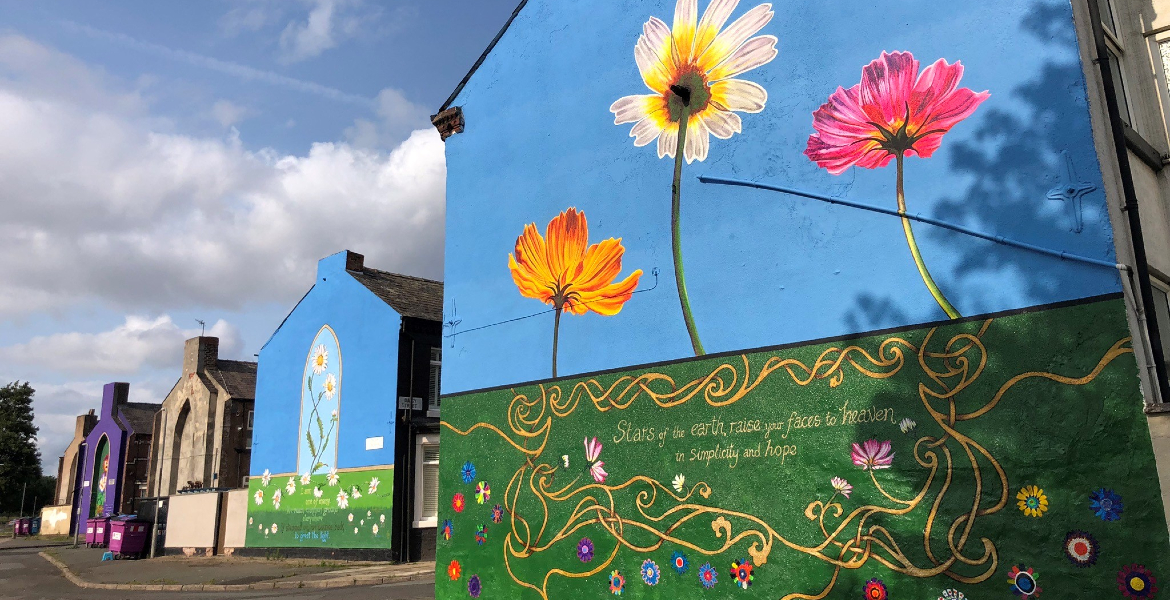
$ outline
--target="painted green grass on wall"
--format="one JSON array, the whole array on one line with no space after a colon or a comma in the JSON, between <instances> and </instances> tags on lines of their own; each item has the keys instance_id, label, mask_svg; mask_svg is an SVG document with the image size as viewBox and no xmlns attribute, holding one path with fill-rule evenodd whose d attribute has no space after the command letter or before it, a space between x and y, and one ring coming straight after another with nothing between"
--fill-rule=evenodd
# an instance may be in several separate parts
<instances>
[{"instance_id":1,"label":"painted green grass on wall","mask_svg":"<svg viewBox=\"0 0 1170 600\"><path fill-rule=\"evenodd\" d=\"M1167 530L1122 301L1114 297L1093 302L835 342L678 362L635 370L447 397L444 403L444 460L441 465L437 597L568 598L620 595L645 598L730 597L815 598L934 598L1033 597L1120 597L1124 590L1142 598L1167 574Z\"/></svg>"},{"instance_id":2,"label":"painted green grass on wall","mask_svg":"<svg viewBox=\"0 0 1170 600\"><path fill-rule=\"evenodd\" d=\"M271 547L386 548L390 546L393 468L349 472L333 472L310 476L296 475L262 476L252 477L249 482L249 505L246 543L247 547Z\"/></svg>"}]
</instances>

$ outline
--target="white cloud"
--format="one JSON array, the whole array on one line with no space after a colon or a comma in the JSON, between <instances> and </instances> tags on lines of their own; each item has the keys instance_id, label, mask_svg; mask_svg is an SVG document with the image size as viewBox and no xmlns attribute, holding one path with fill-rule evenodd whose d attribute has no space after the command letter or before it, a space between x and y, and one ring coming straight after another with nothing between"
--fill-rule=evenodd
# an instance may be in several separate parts
<instances>
[{"instance_id":1,"label":"white cloud","mask_svg":"<svg viewBox=\"0 0 1170 600\"><path fill-rule=\"evenodd\" d=\"M369 7L359 0L307 0L310 10L303 20L290 21L283 30L279 39L280 54L277 59L282 63L289 64L316 57L347 39L355 37L361 32L364 26L373 25L381 16L381 10L376 7Z\"/></svg>"},{"instance_id":2,"label":"white cloud","mask_svg":"<svg viewBox=\"0 0 1170 600\"><path fill-rule=\"evenodd\" d=\"M345 130L346 139L353 145L360 148L371 149L393 147L412 131L427 127L429 122L429 113L425 108L408 100L401 91L391 88L381 90L375 101L375 113L378 120L356 119L353 125Z\"/></svg>"},{"instance_id":3,"label":"white cloud","mask_svg":"<svg viewBox=\"0 0 1170 600\"><path fill-rule=\"evenodd\" d=\"M34 398L34 425L38 427L37 444L41 454L44 475L55 476L58 463L57 458L63 454L66 447L74 436L76 417L92 409L96 412L100 410L103 388L108 381L94 381L69 382L64 384L53 384L37 381L29 382L35 391ZM174 379L131 383L129 398L130 402L145 402L158 403L174 383ZM15 381L15 378L0 375L0 384Z\"/></svg>"},{"instance_id":4,"label":"white cloud","mask_svg":"<svg viewBox=\"0 0 1170 600\"><path fill-rule=\"evenodd\" d=\"M76 68L77 61L16 36L0 36L0 49L20 44L41 53L44 70L13 75L0 69L0 176L5 192L1 197L0 244L0 316L72 307L94 302L123 313L174 311L192 307L233 310L258 302L292 303L311 283L317 259L345 248L365 254L372 267L431 277L441 277L445 173L443 145L433 128L415 131L389 153L362 149L348 143L315 143L306 155L282 155L270 149L248 150L235 134L225 139L195 137L166 132L139 104L112 102L93 104L91 99L124 97L111 84L90 73L92 91L70 94L36 78L51 78L58 64ZM386 115L393 115L397 100L386 94Z\"/></svg>"},{"instance_id":5,"label":"white cloud","mask_svg":"<svg viewBox=\"0 0 1170 600\"><path fill-rule=\"evenodd\" d=\"M230 127L239 123L246 117L249 111L244 107L233 103L227 100L218 100L213 105L211 111L211 117L225 127Z\"/></svg>"},{"instance_id":6,"label":"white cloud","mask_svg":"<svg viewBox=\"0 0 1170 600\"><path fill-rule=\"evenodd\" d=\"M184 341L201 333L199 328L182 329L166 314L152 318L137 316L126 316L124 323L111 330L97 333L68 332L35 337L26 342L0 348L0 361L10 365L26 365L51 368L55 372L78 376L104 375L115 376L134 374L145 368L174 368L182 363ZM220 338L220 356L225 358L237 355L242 349L243 345L238 329L223 320L218 320L204 335Z\"/></svg>"}]
</instances>

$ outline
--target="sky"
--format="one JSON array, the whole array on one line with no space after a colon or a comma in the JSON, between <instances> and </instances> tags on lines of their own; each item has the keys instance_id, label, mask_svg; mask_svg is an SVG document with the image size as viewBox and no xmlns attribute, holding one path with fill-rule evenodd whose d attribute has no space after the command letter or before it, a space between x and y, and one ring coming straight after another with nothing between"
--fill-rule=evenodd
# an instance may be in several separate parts
<instances>
[{"instance_id":1,"label":"sky","mask_svg":"<svg viewBox=\"0 0 1170 600\"><path fill-rule=\"evenodd\" d=\"M0 255L0 382L29 381L37 391L34 407L45 474L56 474L57 459L73 435L75 416L98 406L103 383L129 381L132 401L160 403L180 376L183 341L201 332L221 337L221 358L250 360L312 283L317 259L347 248L365 255L368 267L438 279L443 276L444 146L427 119L444 101L516 7L516 0L239 0L190 3L134 1L37 3L0 0Z\"/></svg>"}]
</instances>

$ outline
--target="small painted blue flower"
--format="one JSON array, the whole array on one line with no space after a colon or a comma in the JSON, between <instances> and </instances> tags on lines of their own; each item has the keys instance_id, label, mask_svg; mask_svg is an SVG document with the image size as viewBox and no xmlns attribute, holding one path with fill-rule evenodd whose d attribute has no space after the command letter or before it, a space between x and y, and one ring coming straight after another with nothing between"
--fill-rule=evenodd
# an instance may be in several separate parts
<instances>
[{"instance_id":1,"label":"small painted blue flower","mask_svg":"<svg viewBox=\"0 0 1170 600\"><path fill-rule=\"evenodd\" d=\"M641 564L641 577L646 584L652 586L657 585L660 578L660 571L658 565L653 560L647 559Z\"/></svg>"},{"instance_id":2,"label":"small painted blue flower","mask_svg":"<svg viewBox=\"0 0 1170 600\"><path fill-rule=\"evenodd\" d=\"M709 589L713 588L717 582L717 571L708 563L703 564L699 569L699 579L704 588Z\"/></svg>"},{"instance_id":3,"label":"small painted blue flower","mask_svg":"<svg viewBox=\"0 0 1170 600\"><path fill-rule=\"evenodd\" d=\"M1122 498L1111 489L1100 488L1090 494L1090 506L1096 515L1104 521L1114 521L1119 520L1124 509Z\"/></svg>"},{"instance_id":4,"label":"small painted blue flower","mask_svg":"<svg viewBox=\"0 0 1170 600\"><path fill-rule=\"evenodd\" d=\"M689 562L685 555L679 551L675 551L672 555L671 560L671 565L676 572L681 575L688 571L689 567Z\"/></svg>"},{"instance_id":5,"label":"small painted blue flower","mask_svg":"<svg viewBox=\"0 0 1170 600\"><path fill-rule=\"evenodd\" d=\"M463 483L472 483L477 474L475 466L470 461L466 461L462 467L461 472Z\"/></svg>"}]
</instances>

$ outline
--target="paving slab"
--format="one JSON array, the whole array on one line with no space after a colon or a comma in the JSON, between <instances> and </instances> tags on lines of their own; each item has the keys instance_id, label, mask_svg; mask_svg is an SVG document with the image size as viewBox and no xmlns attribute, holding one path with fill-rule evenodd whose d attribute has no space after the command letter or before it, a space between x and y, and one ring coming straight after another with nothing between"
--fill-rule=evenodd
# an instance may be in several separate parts
<instances>
[{"instance_id":1,"label":"paving slab","mask_svg":"<svg viewBox=\"0 0 1170 600\"><path fill-rule=\"evenodd\" d=\"M247 584L271 580L283 580L293 577L319 574L355 566L351 563L335 561L283 560L270 560L262 558L226 557L221 556L203 557L170 556L151 559L101 561L102 555L107 550L100 548L88 548L54 547L45 552L64 563L78 578L91 583L104 584L145 584L194 586L212 584L226 585Z\"/></svg>"}]
</instances>

